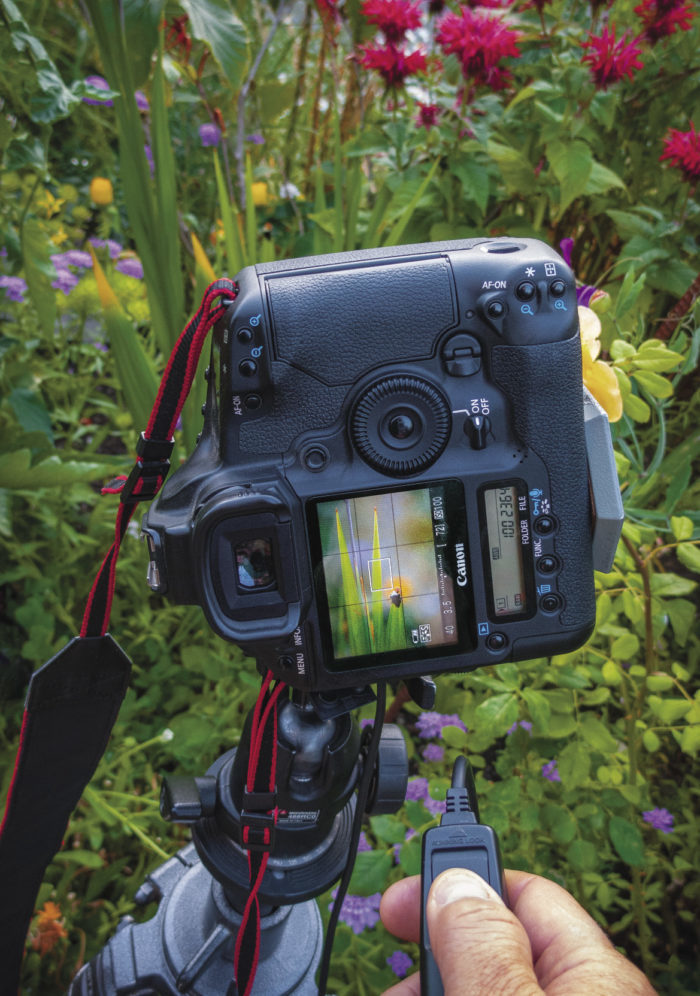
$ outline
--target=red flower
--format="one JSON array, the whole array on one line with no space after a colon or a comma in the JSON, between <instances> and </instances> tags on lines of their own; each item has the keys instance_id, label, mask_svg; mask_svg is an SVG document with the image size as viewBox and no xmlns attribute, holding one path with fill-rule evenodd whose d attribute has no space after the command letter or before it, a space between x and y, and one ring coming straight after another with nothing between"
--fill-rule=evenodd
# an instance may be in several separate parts
<instances>
[{"instance_id":1,"label":"red flower","mask_svg":"<svg viewBox=\"0 0 700 996\"><path fill-rule=\"evenodd\" d=\"M446 54L456 54L460 60L463 74L467 80L486 85L494 89L503 89L512 75L498 64L502 58L520 56L516 43L519 37L517 32L503 23L499 17L472 10L462 5L459 14L448 13L441 22L435 39Z\"/></svg>"},{"instance_id":2,"label":"red flower","mask_svg":"<svg viewBox=\"0 0 700 996\"><path fill-rule=\"evenodd\" d=\"M418 28L421 22L420 0L413 3L409 0L363 0L362 7L362 12L367 20L378 27L384 34L388 42L395 44L402 40L408 30Z\"/></svg>"},{"instance_id":3,"label":"red flower","mask_svg":"<svg viewBox=\"0 0 700 996\"><path fill-rule=\"evenodd\" d=\"M418 110L417 123L419 127L424 127L428 130L435 125L440 114L440 109L438 105L434 104L425 104L418 102Z\"/></svg>"},{"instance_id":4,"label":"red flower","mask_svg":"<svg viewBox=\"0 0 700 996\"><path fill-rule=\"evenodd\" d=\"M664 151L660 157L660 161L667 160L674 166L680 169L688 182L695 183L700 179L700 135L696 132L691 122L691 129L686 132L671 128L664 140Z\"/></svg>"},{"instance_id":5,"label":"red flower","mask_svg":"<svg viewBox=\"0 0 700 996\"><path fill-rule=\"evenodd\" d=\"M644 0L634 9L644 25L643 35L653 45L662 38L671 35L679 28L684 31L690 30L693 15L691 7L680 0Z\"/></svg>"},{"instance_id":6,"label":"red flower","mask_svg":"<svg viewBox=\"0 0 700 996\"><path fill-rule=\"evenodd\" d=\"M611 24L611 28L605 27L600 37L590 35L587 41L583 42L583 47L590 50L581 60L590 65L591 73L597 87L605 89L611 84L619 81L626 77L632 80L634 71L643 68L643 63L637 58L640 54L639 39L627 40L630 32L625 32L618 41L615 36L615 26Z\"/></svg>"},{"instance_id":7,"label":"red flower","mask_svg":"<svg viewBox=\"0 0 700 996\"><path fill-rule=\"evenodd\" d=\"M377 70L384 79L388 87L398 87L403 85L407 77L426 70L427 66L425 55L422 51L418 50L408 54L390 43L382 48L372 48L368 46L363 49L359 61L365 68Z\"/></svg>"}]
</instances>

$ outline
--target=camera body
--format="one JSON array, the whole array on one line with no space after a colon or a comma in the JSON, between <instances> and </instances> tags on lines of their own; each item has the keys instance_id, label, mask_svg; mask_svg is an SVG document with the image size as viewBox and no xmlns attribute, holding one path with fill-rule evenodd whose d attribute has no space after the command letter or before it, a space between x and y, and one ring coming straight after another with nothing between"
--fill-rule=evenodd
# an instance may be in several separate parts
<instances>
[{"instance_id":1,"label":"camera body","mask_svg":"<svg viewBox=\"0 0 700 996\"><path fill-rule=\"evenodd\" d=\"M332 254L247 267L236 278L240 291L218 330L219 384L211 367L203 433L192 455L165 484L143 520L150 553L149 583L177 603L201 605L212 628L292 686L311 691L354 689L378 680L472 669L483 665L565 652L585 642L595 622L592 529L575 282L571 271L552 249L532 239L485 238Z\"/></svg>"}]
</instances>

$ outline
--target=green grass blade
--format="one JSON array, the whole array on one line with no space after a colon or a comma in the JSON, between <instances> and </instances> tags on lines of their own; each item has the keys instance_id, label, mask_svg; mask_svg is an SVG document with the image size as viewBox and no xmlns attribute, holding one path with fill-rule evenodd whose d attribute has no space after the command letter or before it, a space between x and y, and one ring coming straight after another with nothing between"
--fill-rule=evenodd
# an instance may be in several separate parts
<instances>
[{"instance_id":1,"label":"green grass blade","mask_svg":"<svg viewBox=\"0 0 700 996\"><path fill-rule=\"evenodd\" d=\"M370 570L371 588L370 598L371 602L371 633L374 652L379 653L385 649L385 622L384 618L385 602L390 605L385 597L387 593L383 590L384 580L382 566L382 554L379 537L378 516L376 506L374 512L372 561Z\"/></svg>"},{"instance_id":2,"label":"green grass blade","mask_svg":"<svg viewBox=\"0 0 700 996\"><path fill-rule=\"evenodd\" d=\"M245 264L245 257L244 248L241 241L238 222L231 205L217 151L214 147L213 156L219 208L223 224L227 266L229 275L233 276L239 272Z\"/></svg>"},{"instance_id":3,"label":"green grass blade","mask_svg":"<svg viewBox=\"0 0 700 996\"><path fill-rule=\"evenodd\" d=\"M315 193L314 214L320 216L327 211L327 207L325 195L324 176L322 168L318 166L315 172ZM313 251L316 255L330 252L332 247L332 242L327 232L316 222L314 222L313 239Z\"/></svg>"},{"instance_id":4,"label":"green grass blade","mask_svg":"<svg viewBox=\"0 0 700 996\"><path fill-rule=\"evenodd\" d=\"M412 217L414 212L436 172L439 165L439 159L436 159L433 165L416 192L389 233L383 244L386 246L395 246L399 244L402 238L404 232Z\"/></svg>"},{"instance_id":5,"label":"green grass blade","mask_svg":"<svg viewBox=\"0 0 700 996\"><path fill-rule=\"evenodd\" d=\"M347 216L345 228L345 237L344 248L352 251L355 247L357 235L357 225L363 178L360 159L356 159L349 174L346 187L347 191Z\"/></svg>"},{"instance_id":6,"label":"green grass blade","mask_svg":"<svg viewBox=\"0 0 700 996\"><path fill-rule=\"evenodd\" d=\"M333 121L334 167L334 222L333 251L342 251L344 243L344 233L345 223L343 207L343 168L339 113L336 105Z\"/></svg>"},{"instance_id":7,"label":"green grass blade","mask_svg":"<svg viewBox=\"0 0 700 996\"><path fill-rule=\"evenodd\" d=\"M363 593L358 583L353 564L348 549L343 529L339 511L336 509L336 525L341 564L341 571L343 602L345 607L349 653L354 656L370 652L370 647L367 623L363 610Z\"/></svg>"},{"instance_id":8,"label":"green grass blade","mask_svg":"<svg viewBox=\"0 0 700 996\"><path fill-rule=\"evenodd\" d=\"M391 191L385 182L376 194L374 203L360 247L364 249L377 247L379 243L380 233L386 225L386 216L392 197Z\"/></svg>"},{"instance_id":9,"label":"green grass blade","mask_svg":"<svg viewBox=\"0 0 700 996\"><path fill-rule=\"evenodd\" d=\"M256 211L252 193L253 177L253 171L251 157L247 153L245 164L245 209L246 239L248 259L249 263L255 263L257 255L257 226Z\"/></svg>"}]
</instances>

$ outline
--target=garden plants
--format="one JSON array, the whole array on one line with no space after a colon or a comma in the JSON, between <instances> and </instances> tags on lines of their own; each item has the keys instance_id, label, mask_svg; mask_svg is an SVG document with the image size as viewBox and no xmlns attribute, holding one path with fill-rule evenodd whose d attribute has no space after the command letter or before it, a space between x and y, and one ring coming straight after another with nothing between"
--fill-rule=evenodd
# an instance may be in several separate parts
<instances>
[{"instance_id":1,"label":"garden plants","mask_svg":"<svg viewBox=\"0 0 700 996\"><path fill-rule=\"evenodd\" d=\"M5 794L10 782L28 676L77 633L92 579L114 533L115 499L99 495L102 483L129 470L138 433L144 429L170 349L210 280L254 262L318 253L487 235L541 238L569 259L578 277L584 380L610 416L626 520L611 574L597 575L597 626L586 646L566 655L439 677L435 708L424 713L397 687L387 713L405 733L411 767L407 801L397 814L368 819L334 949L329 993L377 994L417 966L417 948L397 942L379 923L378 901L388 882L420 870L420 833L438 818L456 754L466 751L476 772L482 819L497 829L506 865L549 876L568 888L662 993L687 996L699 990L700 641L698 632L700 395L697 388L700 209L700 10L693 0L490 1L479 5L438 0L129 0L0 0L0 219L0 780ZM103 946L123 915L136 915L133 895L145 874L184 844L185 830L163 824L158 811L159 777L170 771L198 774L237 741L260 684L253 663L211 633L201 613L148 595L143 578L147 559L134 523L125 537L110 628L134 662L132 682L105 755L73 816L40 890L23 966L22 994L64 993L77 969ZM176 433L175 465L191 451L200 428L205 384L201 371ZM383 640L392 640L391 603L375 607ZM342 552L343 524L330 523ZM333 897L318 899L324 918Z\"/></svg>"}]
</instances>

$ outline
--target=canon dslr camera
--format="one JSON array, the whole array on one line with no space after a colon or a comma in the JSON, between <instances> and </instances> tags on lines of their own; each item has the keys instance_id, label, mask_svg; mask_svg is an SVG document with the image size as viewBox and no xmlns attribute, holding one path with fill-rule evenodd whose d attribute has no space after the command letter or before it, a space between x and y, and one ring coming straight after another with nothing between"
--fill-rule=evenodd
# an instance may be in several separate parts
<instances>
[{"instance_id":1,"label":"canon dslr camera","mask_svg":"<svg viewBox=\"0 0 700 996\"><path fill-rule=\"evenodd\" d=\"M537 240L498 238L417 245L320 256L247 267L236 277L240 292L217 333L219 389L212 364L203 431L193 455L167 482L143 521L150 551L150 586L178 603L201 604L212 628L292 686L312 691L355 688L379 680L457 670L569 651L586 641L595 619L593 568L610 569L622 516L607 419L583 388L575 281L559 255Z\"/></svg>"}]
</instances>

